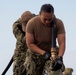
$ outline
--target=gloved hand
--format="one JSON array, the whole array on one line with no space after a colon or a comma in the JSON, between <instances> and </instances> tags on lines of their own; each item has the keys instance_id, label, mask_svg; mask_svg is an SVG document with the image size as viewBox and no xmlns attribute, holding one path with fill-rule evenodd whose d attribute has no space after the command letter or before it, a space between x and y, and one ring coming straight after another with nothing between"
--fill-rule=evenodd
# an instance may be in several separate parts
<instances>
[{"instance_id":1,"label":"gloved hand","mask_svg":"<svg viewBox=\"0 0 76 75\"><path fill-rule=\"evenodd\" d=\"M52 71L56 71L62 68L63 62L63 58L61 57L57 57L52 63Z\"/></svg>"},{"instance_id":2,"label":"gloved hand","mask_svg":"<svg viewBox=\"0 0 76 75\"><path fill-rule=\"evenodd\" d=\"M46 51L43 55L43 58L46 60L50 60L51 54L51 52L50 51Z\"/></svg>"}]
</instances>

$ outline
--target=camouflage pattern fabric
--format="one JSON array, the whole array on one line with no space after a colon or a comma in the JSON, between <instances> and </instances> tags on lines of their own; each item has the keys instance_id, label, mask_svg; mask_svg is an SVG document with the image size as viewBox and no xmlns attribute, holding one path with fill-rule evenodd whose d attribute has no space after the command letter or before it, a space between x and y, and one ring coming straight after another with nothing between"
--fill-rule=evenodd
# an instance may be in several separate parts
<instances>
[{"instance_id":1,"label":"camouflage pattern fabric","mask_svg":"<svg viewBox=\"0 0 76 75\"><path fill-rule=\"evenodd\" d=\"M61 70L55 71L51 71L52 66L51 68L52 64L50 60L49 60L47 61L46 62L44 68L44 73L45 71L46 75L62 75L62 71Z\"/></svg>"},{"instance_id":2,"label":"camouflage pattern fabric","mask_svg":"<svg viewBox=\"0 0 76 75\"><path fill-rule=\"evenodd\" d=\"M24 62L24 67L26 67L26 75L72 75L73 70L68 68L67 67L63 73L61 69L57 71L51 71L51 61L49 60L45 62L44 58L40 55L36 53L34 53L28 49L26 55L25 64Z\"/></svg>"},{"instance_id":3,"label":"camouflage pattern fabric","mask_svg":"<svg viewBox=\"0 0 76 75\"><path fill-rule=\"evenodd\" d=\"M43 74L43 75L47 74L45 75L62 75L62 72L65 68L64 64L63 64L61 69L56 71L51 71L52 67L52 62L53 61L49 60L45 62L44 70L42 71L46 74ZM57 46L56 45L57 55L58 53L59 47Z\"/></svg>"},{"instance_id":4,"label":"camouflage pattern fabric","mask_svg":"<svg viewBox=\"0 0 76 75\"><path fill-rule=\"evenodd\" d=\"M44 59L41 55L37 54L38 53L30 52L32 51L28 49L26 55L26 57L24 65L26 68L26 75L62 75L62 71L61 70L55 71L51 71L51 61L50 60L46 61Z\"/></svg>"},{"instance_id":5,"label":"camouflage pattern fabric","mask_svg":"<svg viewBox=\"0 0 76 75\"><path fill-rule=\"evenodd\" d=\"M73 69L71 68L65 68L65 72L64 70L63 75L72 75Z\"/></svg>"},{"instance_id":6,"label":"camouflage pattern fabric","mask_svg":"<svg viewBox=\"0 0 76 75\"><path fill-rule=\"evenodd\" d=\"M17 40L16 45L16 49L14 51L14 58L13 71L13 75L25 75L26 73L25 67L23 65L24 62L26 57L25 58L27 48L25 39L24 35L25 36L24 32L20 29L22 29L21 25L20 18L13 24L13 33Z\"/></svg>"},{"instance_id":7,"label":"camouflage pattern fabric","mask_svg":"<svg viewBox=\"0 0 76 75\"><path fill-rule=\"evenodd\" d=\"M44 65L44 61L41 55L35 53L35 54L28 49L26 55L26 57L24 65L26 68L26 75L42 75L42 73Z\"/></svg>"},{"instance_id":8,"label":"camouflage pattern fabric","mask_svg":"<svg viewBox=\"0 0 76 75\"><path fill-rule=\"evenodd\" d=\"M23 31L22 32L22 27L21 18L19 18L15 23L14 21L13 28L13 33L16 39L20 38L18 37L23 37L25 35ZM21 41L21 38L20 39Z\"/></svg>"},{"instance_id":9,"label":"camouflage pattern fabric","mask_svg":"<svg viewBox=\"0 0 76 75\"><path fill-rule=\"evenodd\" d=\"M15 37L17 40L16 44L16 48L14 52L14 60L13 71L13 75L68 75L72 75L72 71L74 70L66 69L65 70L63 73L64 74L62 74L61 70L59 70L55 72L54 72L50 70L52 68L48 66L52 65L51 64L51 61L49 60L45 62L45 61L41 55L34 53L29 50L28 51L27 48L25 39L24 35L25 36L24 32L20 29L22 29L21 24L22 26L21 22L20 17L13 25L13 33ZM27 54L26 52L27 51Z\"/></svg>"}]
</instances>

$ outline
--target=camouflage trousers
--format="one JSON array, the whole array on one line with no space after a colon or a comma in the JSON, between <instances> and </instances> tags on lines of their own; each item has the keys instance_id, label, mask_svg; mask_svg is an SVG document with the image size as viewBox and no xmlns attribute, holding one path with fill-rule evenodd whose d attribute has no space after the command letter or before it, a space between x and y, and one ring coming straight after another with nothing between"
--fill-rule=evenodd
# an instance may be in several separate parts
<instances>
[{"instance_id":1,"label":"camouflage trousers","mask_svg":"<svg viewBox=\"0 0 76 75\"><path fill-rule=\"evenodd\" d=\"M73 69L71 68L65 68L65 72L64 70L63 75L72 75Z\"/></svg>"},{"instance_id":2,"label":"camouflage trousers","mask_svg":"<svg viewBox=\"0 0 76 75\"><path fill-rule=\"evenodd\" d=\"M13 71L13 75L26 75L26 70L23 64L24 64L24 59L25 61L24 56L25 58L25 53L20 54L22 53L18 54L20 55L14 57L14 58Z\"/></svg>"},{"instance_id":3,"label":"camouflage trousers","mask_svg":"<svg viewBox=\"0 0 76 75\"><path fill-rule=\"evenodd\" d=\"M26 56L26 52L27 48L24 38L22 41L22 39L18 39L16 43L16 48L14 52L14 58L13 71L13 75L26 75L26 70L23 64L24 64Z\"/></svg>"},{"instance_id":4,"label":"camouflage trousers","mask_svg":"<svg viewBox=\"0 0 76 75\"><path fill-rule=\"evenodd\" d=\"M62 75L62 74L61 70L55 71L51 71L51 65L52 65L50 60L49 60L45 62L45 61L41 55L31 52L28 48L26 55L26 57L24 65L26 68L26 75Z\"/></svg>"}]
</instances>

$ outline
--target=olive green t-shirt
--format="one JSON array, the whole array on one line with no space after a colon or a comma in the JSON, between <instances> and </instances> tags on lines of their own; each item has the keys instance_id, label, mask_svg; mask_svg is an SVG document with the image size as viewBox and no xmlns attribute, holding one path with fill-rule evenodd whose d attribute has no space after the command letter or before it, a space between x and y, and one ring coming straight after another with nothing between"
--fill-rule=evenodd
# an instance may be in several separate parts
<instances>
[{"instance_id":1,"label":"olive green t-shirt","mask_svg":"<svg viewBox=\"0 0 76 75\"><path fill-rule=\"evenodd\" d=\"M46 51L50 51L51 47L51 40L52 36L51 38L52 33L52 29L51 26L47 26L42 23L39 16L37 16L35 17L30 20L29 21L26 26L26 32L32 34L33 34L35 42L36 45L40 48ZM63 23L61 20L56 18L56 25L57 31L57 35L60 34L65 33L65 31Z\"/></svg>"}]
</instances>

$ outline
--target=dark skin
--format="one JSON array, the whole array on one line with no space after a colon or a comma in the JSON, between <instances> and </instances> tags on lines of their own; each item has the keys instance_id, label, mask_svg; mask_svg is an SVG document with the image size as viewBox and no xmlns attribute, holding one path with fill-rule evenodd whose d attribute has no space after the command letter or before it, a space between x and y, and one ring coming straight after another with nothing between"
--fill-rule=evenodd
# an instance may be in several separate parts
<instances>
[{"instance_id":1,"label":"dark skin","mask_svg":"<svg viewBox=\"0 0 76 75\"><path fill-rule=\"evenodd\" d=\"M26 43L29 49L30 49L34 52L38 53L42 55L46 52L45 51L41 49L37 46L34 44L34 36L31 34L26 32ZM53 13L41 12L39 15L40 18L42 23L47 26L49 26L53 19L54 15ZM59 46L59 49L58 56L63 56L65 51L65 33L61 33L63 34L58 34L57 37L58 42Z\"/></svg>"}]
</instances>

